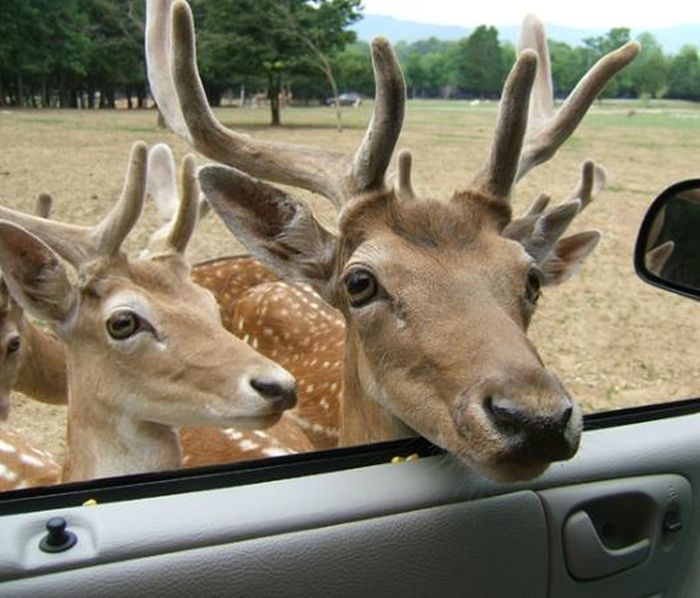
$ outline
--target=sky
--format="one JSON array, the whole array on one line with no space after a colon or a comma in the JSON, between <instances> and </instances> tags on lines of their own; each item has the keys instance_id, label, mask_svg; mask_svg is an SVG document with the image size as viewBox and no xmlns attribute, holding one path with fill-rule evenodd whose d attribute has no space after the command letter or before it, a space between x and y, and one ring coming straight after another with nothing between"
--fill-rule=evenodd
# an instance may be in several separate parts
<instances>
[{"instance_id":1,"label":"sky","mask_svg":"<svg viewBox=\"0 0 700 598\"><path fill-rule=\"evenodd\" d=\"M518 25L526 13L535 13L545 24L565 26L575 28L609 28L620 26L636 29L649 28L657 29L685 24L700 24L700 2L696 0L631 1L627 0L586 0L578 2L567 0L363 0L366 13L391 16L403 20L468 27L484 24L497 26Z\"/></svg>"}]
</instances>

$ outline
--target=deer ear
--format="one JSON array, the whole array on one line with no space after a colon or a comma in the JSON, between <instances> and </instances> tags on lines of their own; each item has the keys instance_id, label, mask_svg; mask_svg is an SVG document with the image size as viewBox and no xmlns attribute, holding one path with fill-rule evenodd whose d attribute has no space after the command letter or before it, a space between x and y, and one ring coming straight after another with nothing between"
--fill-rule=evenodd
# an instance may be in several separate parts
<instances>
[{"instance_id":1,"label":"deer ear","mask_svg":"<svg viewBox=\"0 0 700 598\"><path fill-rule=\"evenodd\" d=\"M333 274L334 254L337 243L336 238L315 219L308 205L287 193L232 168L223 166L204 166L198 173L201 188L212 207L232 233L242 242L251 253L273 271L284 277L309 283L323 296L323 291Z\"/></svg>"},{"instance_id":2,"label":"deer ear","mask_svg":"<svg viewBox=\"0 0 700 598\"><path fill-rule=\"evenodd\" d=\"M65 267L57 255L44 243L19 226L0 220L0 266L3 272L3 278L12 296L22 308L40 318L56 323L61 323L69 317L76 303L76 293L68 277Z\"/></svg>"},{"instance_id":3,"label":"deer ear","mask_svg":"<svg viewBox=\"0 0 700 598\"><path fill-rule=\"evenodd\" d=\"M558 241L539 266L544 274L543 284L549 286L561 284L573 276L596 247L601 237L599 231L587 231L564 238Z\"/></svg>"}]
</instances>

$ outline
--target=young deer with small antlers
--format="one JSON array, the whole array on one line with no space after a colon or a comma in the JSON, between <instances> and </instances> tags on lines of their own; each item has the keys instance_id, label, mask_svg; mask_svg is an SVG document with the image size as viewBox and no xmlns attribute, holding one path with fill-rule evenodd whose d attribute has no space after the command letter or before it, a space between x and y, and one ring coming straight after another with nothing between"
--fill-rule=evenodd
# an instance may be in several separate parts
<instances>
[{"instance_id":1,"label":"young deer with small antlers","mask_svg":"<svg viewBox=\"0 0 700 598\"><path fill-rule=\"evenodd\" d=\"M53 404L65 404L67 395L65 357L61 343L52 335L35 325L26 315L23 309L11 296L4 281L0 279L0 361L0 420L7 419L10 407L10 393L13 389L42 402ZM38 217L48 218L51 207L51 197L46 194L39 194L35 210Z\"/></svg>"},{"instance_id":2,"label":"young deer with small antlers","mask_svg":"<svg viewBox=\"0 0 700 598\"><path fill-rule=\"evenodd\" d=\"M168 251L144 260L130 260L119 248L138 218L143 204L146 176L146 146L138 142L133 149L123 193L115 208L99 224L91 228L52 222L0 207L0 262L9 291L24 309L50 323L65 346L70 397L68 403L68 454L64 467L64 481L77 480L179 467L182 457L176 427L184 425L208 425L265 428L277 422L283 411L295 404L295 382L290 374L226 331L220 321L217 305L209 293L189 280L189 269L183 255L195 223L197 209L193 159L186 159L183 171L183 197L176 227L169 238ZM77 282L72 282L59 256L77 269Z\"/></svg>"},{"instance_id":3,"label":"young deer with small antlers","mask_svg":"<svg viewBox=\"0 0 700 598\"><path fill-rule=\"evenodd\" d=\"M266 432L268 440L282 442L296 425L300 428L298 435L307 436L315 448L322 449L338 446L338 420L344 328L341 314L324 302L309 286L302 283L283 283L257 260L249 256L226 256L192 265L191 280L211 291L219 304L224 327L290 371L297 380L297 406L285 413L281 421ZM171 231L179 202L174 155L168 145L160 143L149 149L147 191L155 202L162 224L150 237L142 256L156 254ZM297 444L286 446L291 453L307 450ZM208 203L202 199L199 212L201 218ZM265 446L265 441L257 438L260 448ZM251 439L244 436L240 440L248 444Z\"/></svg>"},{"instance_id":4,"label":"young deer with small antlers","mask_svg":"<svg viewBox=\"0 0 700 598\"><path fill-rule=\"evenodd\" d=\"M542 473L552 461L570 458L578 448L582 420L580 411L557 377L546 369L526 334L542 286L561 283L570 277L597 245L599 233L590 232L559 238L580 209L580 202L560 209L557 217L537 217L532 230L516 241L503 234L512 223L510 199L515 183L536 165L550 158L578 125L591 103L610 78L636 56L640 47L633 42L606 56L591 69L561 108L554 114L546 41L542 27L533 17L526 20L518 59L505 84L491 155L468 188L443 201L414 198L405 156L399 193L385 186L385 174L402 125L406 86L395 56L386 40L374 39L372 48L376 93L373 115L365 138L353 157L313 148L254 140L223 128L209 109L196 67L194 27L187 3L147 2L147 56L151 89L171 128L209 158L229 166L207 166L199 171L200 186L219 216L254 255L279 275L308 282L324 299L343 313L346 331L340 444L401 437L415 430L489 476L503 480L529 479ZM323 228L305 203L251 176L319 192L340 208L337 235Z\"/></svg>"}]
</instances>

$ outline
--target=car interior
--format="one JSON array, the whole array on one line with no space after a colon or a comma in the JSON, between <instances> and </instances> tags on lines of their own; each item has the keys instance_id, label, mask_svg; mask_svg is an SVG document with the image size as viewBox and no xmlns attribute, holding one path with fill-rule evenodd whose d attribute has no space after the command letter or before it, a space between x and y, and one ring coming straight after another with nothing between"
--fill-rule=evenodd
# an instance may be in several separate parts
<instances>
[{"instance_id":1,"label":"car interior","mask_svg":"<svg viewBox=\"0 0 700 598\"><path fill-rule=\"evenodd\" d=\"M66 596L283 596L287 597L428 596L472 596L480 598L694 598L700 593L700 398L685 397L583 414L578 448L570 459L561 455L560 438L536 437L544 444L558 446L540 474L528 479L499 479L475 457L473 468L451 448L413 433L403 438L232 463L106 477L0 492L0 595L9 597ZM628 262L643 282L690 302L700 298L700 178L673 183L649 203ZM202 168L198 177L215 213L280 271L305 249L294 246L287 255L264 236L266 227L244 227L252 218L235 196L240 187L253 192L271 205L300 210L291 194L219 165ZM489 179L490 189L514 184L518 168L537 153L526 143L522 161L516 156L509 184ZM511 405L495 408L502 429L517 427ZM409 158L404 157L399 194L412 195ZM513 459L519 464L540 463L537 448L527 447ZM372 184L358 175L357 195L373 190ZM698 335L699 318L682 323L690 335ZM270 223L284 222L284 213L269 208ZM175 117L182 138L188 138L188 125ZM589 197L597 171L588 164ZM175 233L170 241L183 250L187 242ZM587 204L581 199L562 228ZM531 233L537 219L517 221ZM340 197L347 190L339 184L327 194ZM146 162L146 149L135 146L142 163ZM492 470L512 465L505 456ZM656 313L642 315L653 327ZM295 220L315 222L299 211ZM197 211L195 200L181 210ZM362 292L367 279L354 279ZM556 236L543 255L558 246ZM576 417L568 410L563 426ZM386 59L380 47L374 59ZM383 181L385 168L375 177Z\"/></svg>"}]
</instances>

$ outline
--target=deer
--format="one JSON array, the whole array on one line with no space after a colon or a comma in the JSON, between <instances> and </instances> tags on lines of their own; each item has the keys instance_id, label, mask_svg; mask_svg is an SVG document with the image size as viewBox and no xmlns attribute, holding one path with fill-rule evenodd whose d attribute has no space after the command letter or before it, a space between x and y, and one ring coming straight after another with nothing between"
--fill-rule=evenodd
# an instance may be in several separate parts
<instances>
[{"instance_id":1,"label":"deer","mask_svg":"<svg viewBox=\"0 0 700 598\"><path fill-rule=\"evenodd\" d=\"M183 200L178 216L179 225L171 233L169 251L144 259L131 259L119 248L141 213L145 191L147 147L140 141L133 146L121 196L111 211L93 228L47 220L0 207L0 264L9 292L25 310L49 324L65 347L68 385L68 453L62 471L63 482L175 468L182 464L182 451L176 428L187 425L264 429L277 422L283 411L296 404L295 381L289 373L226 331L221 324L217 306L211 294L189 280L189 267L183 255L196 221L196 184L193 158L186 159L182 173ZM66 263L77 271L72 279Z\"/></svg>"},{"instance_id":2,"label":"deer","mask_svg":"<svg viewBox=\"0 0 700 598\"><path fill-rule=\"evenodd\" d=\"M194 23L187 3L147 1L146 53L150 86L171 130L214 163L198 170L199 185L218 216L255 257L285 279L304 281L344 316L345 330L340 445L406 437L417 432L487 477L503 481L528 480L542 474L552 462L569 459L576 453L581 437L582 417L580 408L555 373L547 369L526 333L543 287L560 284L571 278L597 245L601 234L594 230L561 237L582 207L579 200L538 216L531 231L514 240L503 234L513 222L511 200L516 183L535 167L551 158L581 122L588 108L608 81L640 52L634 41L606 55L591 68L560 108L554 111L547 43L542 24L532 15L525 19L517 60L504 85L492 146L484 164L466 188L443 200L413 196L404 156L403 192L386 185L386 173L402 127L405 108L405 81L389 41L376 37L371 44L376 90L373 112L365 137L353 156L319 148L251 139L221 125L208 106L197 68ZM337 232L328 231L317 220L306 203L270 183L289 185L323 195L338 209Z\"/></svg>"},{"instance_id":3,"label":"deer","mask_svg":"<svg viewBox=\"0 0 700 598\"><path fill-rule=\"evenodd\" d=\"M0 429L0 491L2 492L27 488L37 486L45 486L57 483L61 477L61 467L52 455L32 444L14 428L4 425Z\"/></svg>"},{"instance_id":4,"label":"deer","mask_svg":"<svg viewBox=\"0 0 700 598\"><path fill-rule=\"evenodd\" d=\"M0 362L0 378L6 388L2 396L3 416L7 419L10 390L18 391L32 399L57 405L68 404L68 390L66 378L66 360L63 345L53 334L34 324L21 307L10 295L4 282L0 281L0 331L6 358ZM182 427L179 431L179 438L182 448L182 467L191 467L258 459L309 451L314 448L304 433L292 422L284 420L272 425L273 431L228 429L205 427ZM60 469L54 457L22 437L21 432L5 424L0 431L0 489L9 490L60 482ZM158 250L152 253L167 251L167 241L178 225L176 205L167 231L156 231ZM39 216L48 219L52 201L51 195L43 193L38 196L35 213ZM152 164L149 151L148 182Z\"/></svg>"},{"instance_id":5,"label":"deer","mask_svg":"<svg viewBox=\"0 0 700 598\"><path fill-rule=\"evenodd\" d=\"M224 327L291 372L297 380L297 406L285 413L279 423L267 431L267 439L282 444L291 452L307 452L299 443L285 444L283 439L305 435L316 450L337 447L338 435L338 406L342 375L341 369L344 325L340 314L323 301L309 286L302 283L285 283L249 255L219 257L194 264L191 270L192 281L211 291L219 304ZM150 235L147 245L139 255L145 256L157 253L174 225L179 199L177 188L175 160L171 148L164 142L149 148L147 193L154 200L162 225ZM198 222L208 213L208 202L201 198ZM299 426L298 434L292 435L294 426ZM244 438L247 446L252 439ZM258 439L261 448L266 445Z\"/></svg>"},{"instance_id":6,"label":"deer","mask_svg":"<svg viewBox=\"0 0 700 598\"><path fill-rule=\"evenodd\" d=\"M9 414L10 404L10 391L15 390L30 396L36 400L50 404L62 404L66 403L67 389L65 366L65 357L61 344L54 335L48 334L28 318L22 308L11 296L4 281L0 277L0 374L0 420L6 420ZM53 199L49 194L40 193L35 204L35 214L41 218L49 218Z\"/></svg>"}]
</instances>

